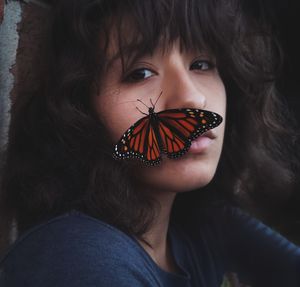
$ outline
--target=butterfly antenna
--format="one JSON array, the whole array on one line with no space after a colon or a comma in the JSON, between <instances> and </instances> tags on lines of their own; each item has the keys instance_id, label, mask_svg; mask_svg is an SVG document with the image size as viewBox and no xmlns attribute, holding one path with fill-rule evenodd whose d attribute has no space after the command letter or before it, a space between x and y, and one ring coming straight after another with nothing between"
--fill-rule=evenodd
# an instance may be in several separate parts
<instances>
[{"instance_id":1,"label":"butterfly antenna","mask_svg":"<svg viewBox=\"0 0 300 287\"><path fill-rule=\"evenodd\" d=\"M143 112L137 107L136 108L137 110L142 113L142 114L147 115L147 114Z\"/></svg>"},{"instance_id":2,"label":"butterfly antenna","mask_svg":"<svg viewBox=\"0 0 300 287\"><path fill-rule=\"evenodd\" d=\"M155 108L154 104L153 103L151 98L150 97L150 102L153 108Z\"/></svg>"},{"instance_id":3,"label":"butterfly antenna","mask_svg":"<svg viewBox=\"0 0 300 287\"><path fill-rule=\"evenodd\" d=\"M149 107L139 99L136 100L140 102L149 109Z\"/></svg>"},{"instance_id":4,"label":"butterfly antenna","mask_svg":"<svg viewBox=\"0 0 300 287\"><path fill-rule=\"evenodd\" d=\"M163 92L161 90L161 92L156 101L155 104L153 104L151 98L150 101L153 106L153 109L161 96Z\"/></svg>"}]
</instances>

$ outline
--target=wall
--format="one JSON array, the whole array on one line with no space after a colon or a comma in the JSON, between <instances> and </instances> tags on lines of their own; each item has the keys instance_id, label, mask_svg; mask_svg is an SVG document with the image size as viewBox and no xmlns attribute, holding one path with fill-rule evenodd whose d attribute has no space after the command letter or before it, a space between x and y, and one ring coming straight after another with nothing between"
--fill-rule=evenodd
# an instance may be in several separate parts
<instances>
[{"instance_id":1,"label":"wall","mask_svg":"<svg viewBox=\"0 0 300 287\"><path fill-rule=\"evenodd\" d=\"M46 1L29 0L25 1L8 1L4 6L4 1L0 0L0 18L2 22L0 26L0 148L3 148L7 140L7 134L10 117L10 109L16 94L29 93L35 90L39 82L39 76L44 73L43 58L45 50L48 25L50 20L50 7Z\"/></svg>"},{"instance_id":2,"label":"wall","mask_svg":"<svg viewBox=\"0 0 300 287\"><path fill-rule=\"evenodd\" d=\"M0 147L1 149L7 140L7 133L9 122L10 117L9 112L11 104L10 98L10 94L13 88L14 82L14 77L12 73L12 69L16 61L16 52L19 40L19 36L17 30L17 25L21 19L21 6L19 2L13 1L9 1L5 6L3 0L1 0L0 9L0 17L1 21L0 30Z\"/></svg>"},{"instance_id":3,"label":"wall","mask_svg":"<svg viewBox=\"0 0 300 287\"><path fill-rule=\"evenodd\" d=\"M49 35L48 31L50 18L50 7L46 2L33 0L29 1L8 1L0 0L0 161L1 159L1 153L5 148L10 120L10 112L16 95L20 96L35 91L40 83L39 78L44 72L46 68L43 64L45 58L46 40ZM0 233L0 255L1 253L1 246L7 246L7 238L2 238ZM13 241L16 236L15 228L12 228L10 241ZM0 218L0 224L2 229L7 223Z\"/></svg>"}]
</instances>

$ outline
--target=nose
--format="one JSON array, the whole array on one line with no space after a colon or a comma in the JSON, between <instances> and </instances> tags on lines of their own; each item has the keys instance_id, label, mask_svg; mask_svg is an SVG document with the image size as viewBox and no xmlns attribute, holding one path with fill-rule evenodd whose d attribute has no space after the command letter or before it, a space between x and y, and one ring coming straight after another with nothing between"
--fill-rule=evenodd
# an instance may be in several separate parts
<instances>
[{"instance_id":1,"label":"nose","mask_svg":"<svg viewBox=\"0 0 300 287\"><path fill-rule=\"evenodd\" d=\"M188 70L182 63L176 63L167 70L164 77L162 88L163 95L165 102L166 109L177 108L195 108L204 109L206 105L206 98L204 94L201 89L201 84L196 82L196 79L192 75L192 71Z\"/></svg>"}]
</instances>

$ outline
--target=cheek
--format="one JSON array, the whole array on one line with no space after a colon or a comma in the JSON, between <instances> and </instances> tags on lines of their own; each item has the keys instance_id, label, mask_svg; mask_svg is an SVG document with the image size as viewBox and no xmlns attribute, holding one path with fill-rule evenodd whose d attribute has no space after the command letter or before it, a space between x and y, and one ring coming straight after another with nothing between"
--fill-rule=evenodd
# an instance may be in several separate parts
<instances>
[{"instance_id":1,"label":"cheek","mask_svg":"<svg viewBox=\"0 0 300 287\"><path fill-rule=\"evenodd\" d=\"M215 112L217 112L223 116L223 118L225 118L226 110L226 91L222 81L221 82L221 78L217 84L216 83L215 89L212 93L211 91L211 96L209 100L208 98L208 104L213 108Z\"/></svg>"},{"instance_id":2,"label":"cheek","mask_svg":"<svg viewBox=\"0 0 300 287\"><path fill-rule=\"evenodd\" d=\"M99 118L102 122L108 131L110 135L113 142L117 142L125 132L132 124L138 120L138 113L135 108L136 107L129 104L123 104L115 99L116 95L106 94L102 94L104 95L94 97L93 102L94 107Z\"/></svg>"}]
</instances>

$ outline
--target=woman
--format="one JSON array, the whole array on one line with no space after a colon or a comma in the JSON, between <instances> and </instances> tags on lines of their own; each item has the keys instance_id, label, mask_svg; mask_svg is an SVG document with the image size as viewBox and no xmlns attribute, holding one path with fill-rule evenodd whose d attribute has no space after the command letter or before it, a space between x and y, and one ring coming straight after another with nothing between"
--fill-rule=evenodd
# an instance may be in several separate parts
<instances>
[{"instance_id":1,"label":"woman","mask_svg":"<svg viewBox=\"0 0 300 287\"><path fill-rule=\"evenodd\" d=\"M181 0L130 1L62 0L55 3L53 29L52 65L44 92L27 98L19 97L14 107L2 184L2 212L8 221L16 220L18 238L1 261L1 286L220 286L225 272L236 272L243 283L253 286L299 286L300 251L297 247L237 207L235 199L261 195L261 200L268 195L267 191L276 192L291 183L292 171L286 159L289 153L284 140L290 131L286 128L280 102L274 88L274 69L271 40L264 27L256 25L250 16L245 15L239 1ZM152 103L155 113L171 109L196 109L213 112L224 118L222 123L192 141L186 153L175 159L162 156L160 164L149 167L141 161L128 158L117 160L112 156L116 144L122 142L122 136L129 127L145 116Z\"/></svg>"}]
</instances>

